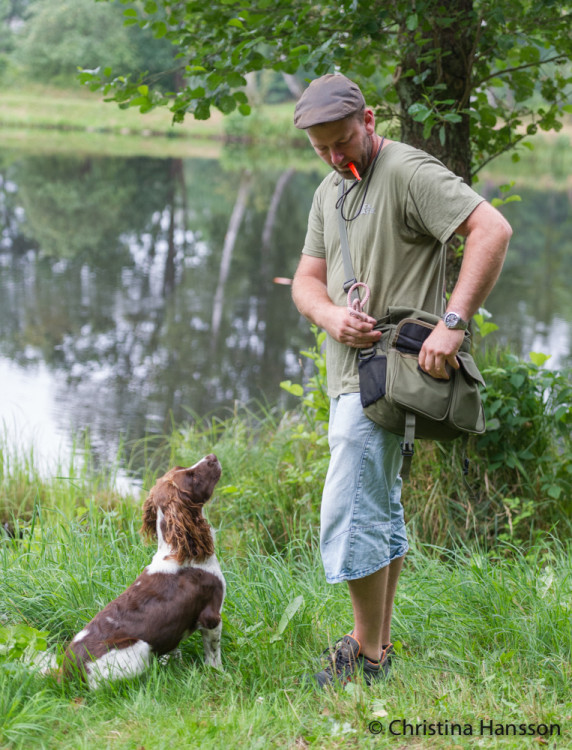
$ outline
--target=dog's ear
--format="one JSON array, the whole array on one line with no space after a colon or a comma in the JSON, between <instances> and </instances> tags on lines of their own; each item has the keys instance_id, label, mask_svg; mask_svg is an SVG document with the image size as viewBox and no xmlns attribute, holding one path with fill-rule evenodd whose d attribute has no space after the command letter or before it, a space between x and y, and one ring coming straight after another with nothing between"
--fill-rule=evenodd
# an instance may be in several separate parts
<instances>
[{"instance_id":1,"label":"dog's ear","mask_svg":"<svg viewBox=\"0 0 572 750\"><path fill-rule=\"evenodd\" d=\"M209 525L202 515L201 506L190 506L180 498L178 493L175 489L168 504L163 505L162 509L164 516L161 526L163 535L166 542L172 549L177 561L181 564L190 559L201 561L211 556L214 552L214 545Z\"/></svg>"},{"instance_id":2,"label":"dog's ear","mask_svg":"<svg viewBox=\"0 0 572 750\"><path fill-rule=\"evenodd\" d=\"M142 525L140 531L141 534L149 538L156 538L157 506L154 495L154 489L152 489L149 494L143 506L143 510Z\"/></svg>"}]
</instances>

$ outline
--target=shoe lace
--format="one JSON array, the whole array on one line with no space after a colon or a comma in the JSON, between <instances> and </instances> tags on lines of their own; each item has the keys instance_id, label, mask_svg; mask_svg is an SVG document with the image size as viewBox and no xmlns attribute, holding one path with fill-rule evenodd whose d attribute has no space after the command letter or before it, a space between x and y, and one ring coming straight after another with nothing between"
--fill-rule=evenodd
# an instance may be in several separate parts
<instances>
[{"instance_id":1,"label":"shoe lace","mask_svg":"<svg viewBox=\"0 0 572 750\"><path fill-rule=\"evenodd\" d=\"M355 655L351 649L347 644L343 643L343 639L339 639L336 643L337 648L334 652L329 654L330 660L330 664L328 669L335 673L339 678L346 670L351 668L355 665L356 661Z\"/></svg>"},{"instance_id":2,"label":"shoe lace","mask_svg":"<svg viewBox=\"0 0 572 750\"><path fill-rule=\"evenodd\" d=\"M332 645L327 647L322 653L322 657L326 657L329 659L334 656L339 649L343 641L343 636L335 641Z\"/></svg>"}]
</instances>

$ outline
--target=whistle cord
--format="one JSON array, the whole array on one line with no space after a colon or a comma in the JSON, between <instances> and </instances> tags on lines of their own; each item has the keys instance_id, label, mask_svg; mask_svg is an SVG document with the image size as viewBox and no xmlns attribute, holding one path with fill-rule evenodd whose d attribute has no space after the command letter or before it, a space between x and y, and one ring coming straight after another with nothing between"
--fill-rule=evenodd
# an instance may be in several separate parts
<instances>
[{"instance_id":1,"label":"whistle cord","mask_svg":"<svg viewBox=\"0 0 572 750\"><path fill-rule=\"evenodd\" d=\"M351 218L347 218L344 214L343 210L346 199L350 192L360 184L357 180L346 190L342 194L337 200L336 205L336 209L340 209L342 217L347 222L355 220L361 213L364 206L369 186L377 160L385 140L385 135L381 141L372 163L369 169L365 185L365 188L361 203L357 212Z\"/></svg>"}]
</instances>

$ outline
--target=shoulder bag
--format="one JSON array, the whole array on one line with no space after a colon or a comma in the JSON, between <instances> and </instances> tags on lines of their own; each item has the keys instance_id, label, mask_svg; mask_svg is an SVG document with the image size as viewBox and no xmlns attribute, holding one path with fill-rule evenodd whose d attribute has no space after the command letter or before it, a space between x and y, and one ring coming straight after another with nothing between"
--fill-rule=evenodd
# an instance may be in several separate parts
<instances>
[{"instance_id":1,"label":"shoulder bag","mask_svg":"<svg viewBox=\"0 0 572 750\"><path fill-rule=\"evenodd\" d=\"M485 430L485 419L480 390L486 384L470 353L470 335L467 331L457 356L459 370L448 368L449 379L435 379L419 368L418 357L423 343L440 320L439 316L419 309L404 307L390 307L384 317L378 320L374 328L382 332L380 340L373 347L358 350L358 366L361 402L366 416L392 433L403 435L402 452L404 458L402 476L408 476L415 438L450 440L466 434L482 434ZM344 284L344 291L354 299L358 291L349 249L345 221L338 206L338 220L345 276L349 279Z\"/></svg>"}]
</instances>

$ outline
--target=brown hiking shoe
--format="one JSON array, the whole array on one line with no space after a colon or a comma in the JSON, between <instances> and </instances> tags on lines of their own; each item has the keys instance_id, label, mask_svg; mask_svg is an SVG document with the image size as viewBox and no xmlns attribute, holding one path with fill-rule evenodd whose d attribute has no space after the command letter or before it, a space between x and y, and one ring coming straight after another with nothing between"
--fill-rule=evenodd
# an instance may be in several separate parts
<instances>
[{"instance_id":1,"label":"brown hiking shoe","mask_svg":"<svg viewBox=\"0 0 572 750\"><path fill-rule=\"evenodd\" d=\"M393 648L391 644L385 648L379 661L373 661L362 655L360 643L350 635L345 635L335 646L335 650L328 655L329 664L324 669L313 676L314 680L321 688L337 684L343 686L351 682L361 679L368 685L375 681L386 678L390 670Z\"/></svg>"}]
</instances>

